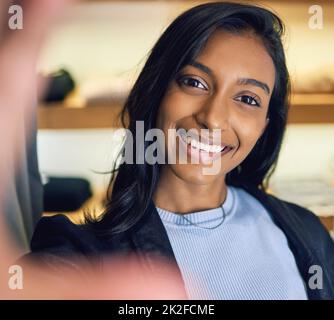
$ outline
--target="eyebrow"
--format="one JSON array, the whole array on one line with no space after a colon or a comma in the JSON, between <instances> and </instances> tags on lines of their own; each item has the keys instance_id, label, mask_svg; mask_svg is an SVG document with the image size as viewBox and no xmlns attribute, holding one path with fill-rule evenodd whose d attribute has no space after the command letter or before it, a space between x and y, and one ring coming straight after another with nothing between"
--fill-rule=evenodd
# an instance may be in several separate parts
<instances>
[{"instance_id":1,"label":"eyebrow","mask_svg":"<svg viewBox=\"0 0 334 320\"><path fill-rule=\"evenodd\" d=\"M237 84L240 85L252 85L260 88L264 90L268 95L270 94L270 90L269 86L265 83L255 79L251 78L240 78L237 80ZM211 77L213 78L214 76L213 71L208 67L196 61L192 61L188 64L202 71L207 74Z\"/></svg>"},{"instance_id":2,"label":"eyebrow","mask_svg":"<svg viewBox=\"0 0 334 320\"><path fill-rule=\"evenodd\" d=\"M239 78L237 82L238 85L251 85L256 86L263 89L267 94L268 95L270 94L270 90L268 85L267 84L262 82L255 79L249 78Z\"/></svg>"}]
</instances>

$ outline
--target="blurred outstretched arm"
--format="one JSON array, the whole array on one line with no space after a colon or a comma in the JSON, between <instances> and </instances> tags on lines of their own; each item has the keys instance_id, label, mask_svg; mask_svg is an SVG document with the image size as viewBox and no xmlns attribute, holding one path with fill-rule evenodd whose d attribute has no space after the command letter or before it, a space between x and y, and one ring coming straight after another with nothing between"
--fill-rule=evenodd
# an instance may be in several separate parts
<instances>
[{"instance_id":1,"label":"blurred outstretched arm","mask_svg":"<svg viewBox=\"0 0 334 320\"><path fill-rule=\"evenodd\" d=\"M0 5L0 128L1 132L0 155L0 269L0 299L65 299L69 298L94 299L104 298L127 299L140 299L185 298L182 289L176 281L173 268L166 269L165 276L143 273L139 274L140 266L135 258L110 261L105 271L98 273L92 270L92 266L83 261L74 261L75 268L66 270L60 264L58 273L50 273L38 263L26 262L18 266L14 264L22 252L9 235L5 212L8 208L8 201L19 201L13 182L22 168L26 154L27 139L33 135L37 85L36 64L40 50L51 26L69 1L65 0L23 0L19 2L23 9L23 29L11 30L8 26L10 0L1 0ZM27 201L33 200L31 193L24 195ZM24 181L15 181L20 184L27 183ZM53 265L57 269L57 258ZM18 217L12 216L13 221ZM84 281L81 274L85 275Z\"/></svg>"}]
</instances>

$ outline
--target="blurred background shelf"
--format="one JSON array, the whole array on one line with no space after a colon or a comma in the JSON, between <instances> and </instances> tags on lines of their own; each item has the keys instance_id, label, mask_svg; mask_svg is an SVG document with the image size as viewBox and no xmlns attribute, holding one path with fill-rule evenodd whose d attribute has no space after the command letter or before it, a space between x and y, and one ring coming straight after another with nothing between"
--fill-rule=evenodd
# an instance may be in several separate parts
<instances>
[{"instance_id":1,"label":"blurred background shelf","mask_svg":"<svg viewBox=\"0 0 334 320\"><path fill-rule=\"evenodd\" d=\"M200 1L185 0L181 1L140 1L86 0L76 2L66 10L60 24L51 32L40 58L38 70L42 75L48 75L61 69L68 70L75 82L75 88L66 99L64 103L41 105L38 109L38 139L39 161L41 171L54 176L76 176L85 178L91 183L94 194L106 189L108 177L95 172L108 172L123 142L123 131L113 130L120 127L119 114L124 103L121 99L127 96L145 62L150 50L167 26L180 14ZM256 2L271 8L282 18L286 25L286 34L283 39L293 92L288 120L288 126L276 171L273 176L274 180L307 178L311 179L325 177L334 182L334 59L334 44L332 40L334 32L334 1L288 0L276 0L264 1L260 0ZM324 24L322 29L311 29L309 23L311 15L308 10L313 4L321 5L324 16ZM321 216L331 225L330 217Z\"/></svg>"},{"instance_id":2,"label":"blurred background shelf","mask_svg":"<svg viewBox=\"0 0 334 320\"><path fill-rule=\"evenodd\" d=\"M121 127L120 114L122 107L121 105L100 105L85 107L68 107L61 104L53 104L45 106L39 106L38 111L38 129L85 129L108 128L117 128Z\"/></svg>"},{"instance_id":3,"label":"blurred background shelf","mask_svg":"<svg viewBox=\"0 0 334 320\"><path fill-rule=\"evenodd\" d=\"M117 128L121 127L119 116L122 109L122 104L102 105L98 105L82 107L70 107L58 104L39 105L38 112L38 125L39 129L83 129L106 128ZM310 123L314 124L325 123L334 123L334 94L296 94L292 96L289 117L289 123Z\"/></svg>"},{"instance_id":4,"label":"blurred background shelf","mask_svg":"<svg viewBox=\"0 0 334 320\"><path fill-rule=\"evenodd\" d=\"M298 124L296 123L305 124L334 124L334 94L295 94L292 95L290 112L289 113L288 122L292 124Z\"/></svg>"}]
</instances>

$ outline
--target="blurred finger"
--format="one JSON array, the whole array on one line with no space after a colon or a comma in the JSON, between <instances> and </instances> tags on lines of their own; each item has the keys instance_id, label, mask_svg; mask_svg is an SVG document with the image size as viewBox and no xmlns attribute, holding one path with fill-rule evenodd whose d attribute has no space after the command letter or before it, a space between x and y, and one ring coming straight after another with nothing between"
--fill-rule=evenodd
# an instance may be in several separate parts
<instances>
[{"instance_id":1,"label":"blurred finger","mask_svg":"<svg viewBox=\"0 0 334 320\"><path fill-rule=\"evenodd\" d=\"M7 287L2 293L2 298L9 299L125 299L129 300L162 299L186 299L184 289L177 274L175 266L169 265L166 261L156 260L154 269L147 270L141 266L136 256L129 256L125 258L111 258L105 261L103 270L99 266L97 262L96 265L88 264L87 261L80 261L73 258L73 263L77 265L76 269L65 270L61 265L53 264L53 270L59 268L57 272L49 273L44 265L32 264L26 264L22 265L23 275L22 290L13 290Z\"/></svg>"},{"instance_id":2,"label":"blurred finger","mask_svg":"<svg viewBox=\"0 0 334 320\"><path fill-rule=\"evenodd\" d=\"M36 95L36 73L35 68L39 50L46 36L48 31L55 19L68 1L64 0L27 0L16 3L22 5L23 9L24 19L23 30L9 30L8 25L8 10L10 2L6 0L2 0L0 7L1 26L7 24L7 32L0 35L0 128L3 139L2 138L0 153L0 180L4 186L8 185L7 181L15 178L15 171L20 158L20 151L24 149L25 143L25 119L31 119L26 117L26 114L32 106L34 106ZM8 269L17 257L17 251L10 243L3 214L3 210L6 199L6 187L0 189L0 250L1 254L0 265L0 284L1 288L6 288L8 279Z\"/></svg>"},{"instance_id":3,"label":"blurred finger","mask_svg":"<svg viewBox=\"0 0 334 320\"><path fill-rule=\"evenodd\" d=\"M29 52L34 55L37 55L46 36L50 28L53 24L66 5L71 1L67 0L28 0L21 1L24 14L24 26L22 32L18 34L16 38L21 46L29 51L25 53L29 55Z\"/></svg>"},{"instance_id":4,"label":"blurred finger","mask_svg":"<svg viewBox=\"0 0 334 320\"><path fill-rule=\"evenodd\" d=\"M9 16L8 12L11 1L9 0L2 0L0 4L0 45L4 38L5 33L8 29L8 22Z\"/></svg>"}]
</instances>

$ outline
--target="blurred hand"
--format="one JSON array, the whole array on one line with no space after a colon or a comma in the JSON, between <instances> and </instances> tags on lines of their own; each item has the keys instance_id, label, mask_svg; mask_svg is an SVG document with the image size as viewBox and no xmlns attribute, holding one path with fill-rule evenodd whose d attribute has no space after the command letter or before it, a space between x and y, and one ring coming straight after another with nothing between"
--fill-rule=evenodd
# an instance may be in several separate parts
<instances>
[{"instance_id":1,"label":"blurred hand","mask_svg":"<svg viewBox=\"0 0 334 320\"><path fill-rule=\"evenodd\" d=\"M0 127L1 133L0 156L0 180L3 187L15 173L15 168L20 157L20 151L24 146L24 135L23 120L36 106L36 64L40 50L51 26L69 0L23 0L19 3L23 8L23 17L24 21L22 30L10 30L8 26L10 0L1 0L0 5ZM90 268L82 262L82 271L90 272L90 277L86 277L84 281L77 271L68 271L57 276L51 275L40 266L28 263L22 266L23 276L23 289L11 290L8 284L10 278L9 267L14 264L18 256L18 251L10 242L3 216L1 212L4 204L4 194L0 192L0 299L54 299L58 298L99 299L105 298L116 299L155 299L184 298L182 289L177 281L173 268L160 261L156 270L166 270L162 273L142 272L137 260L133 258L118 260L113 259L107 265L104 272L92 272Z\"/></svg>"}]
</instances>

